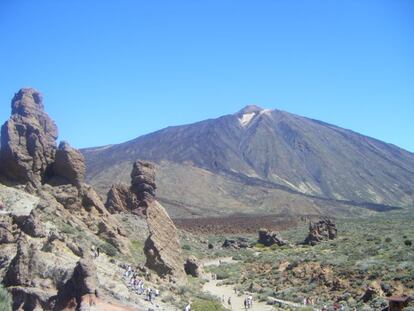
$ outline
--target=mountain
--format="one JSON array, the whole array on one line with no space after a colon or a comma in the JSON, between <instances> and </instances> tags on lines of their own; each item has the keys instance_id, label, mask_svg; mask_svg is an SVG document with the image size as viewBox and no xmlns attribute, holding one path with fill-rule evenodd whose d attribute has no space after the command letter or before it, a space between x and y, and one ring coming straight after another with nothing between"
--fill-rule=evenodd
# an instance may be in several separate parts
<instances>
[{"instance_id":1,"label":"mountain","mask_svg":"<svg viewBox=\"0 0 414 311\"><path fill-rule=\"evenodd\" d=\"M263 109L256 106L248 106L236 113L187 125L170 127L120 144L81 150L87 161L87 180L105 194L112 183L120 181L129 182L129 168L136 159L150 160L157 164L158 192L159 199L175 217L218 215L235 213L320 214L346 215L364 213L370 210L386 210L414 205L414 154L393 145L329 124L278 110Z\"/></svg>"}]
</instances>

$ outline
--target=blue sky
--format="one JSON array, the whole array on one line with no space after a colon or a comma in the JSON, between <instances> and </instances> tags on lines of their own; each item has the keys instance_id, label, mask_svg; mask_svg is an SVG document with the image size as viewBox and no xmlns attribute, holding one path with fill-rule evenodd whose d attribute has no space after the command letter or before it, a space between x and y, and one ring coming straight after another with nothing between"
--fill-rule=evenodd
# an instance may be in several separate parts
<instances>
[{"instance_id":1,"label":"blue sky","mask_svg":"<svg viewBox=\"0 0 414 311\"><path fill-rule=\"evenodd\" d=\"M18 89L25 86L35 87L43 93L46 109L59 126L61 137L77 147L95 146L121 142L170 125L184 124L235 112L249 104L256 104L265 108L276 108L338 125L397 145L414 152L414 0L321 1L269 0L250 1L236 0L177 0L173 1L101 0L0 0L0 121L5 121L10 113L10 100Z\"/></svg>"}]
</instances>

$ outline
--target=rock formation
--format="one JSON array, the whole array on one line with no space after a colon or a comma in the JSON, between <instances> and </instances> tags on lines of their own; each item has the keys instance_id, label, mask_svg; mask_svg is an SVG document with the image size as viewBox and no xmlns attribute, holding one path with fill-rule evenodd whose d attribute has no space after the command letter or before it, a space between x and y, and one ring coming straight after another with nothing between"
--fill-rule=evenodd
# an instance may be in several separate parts
<instances>
[{"instance_id":1,"label":"rock formation","mask_svg":"<svg viewBox=\"0 0 414 311\"><path fill-rule=\"evenodd\" d=\"M203 270L201 265L198 261L194 256L189 256L191 257L187 258L184 264L184 268L187 275L190 275L194 277L201 277L203 274Z\"/></svg>"},{"instance_id":2,"label":"rock formation","mask_svg":"<svg viewBox=\"0 0 414 311\"><path fill-rule=\"evenodd\" d=\"M92 261L86 257L91 246L102 246L128 257L130 249L124 230L118 220L107 211L101 199L92 187L84 184L85 166L83 156L67 143L63 142L56 149L57 127L44 111L41 95L33 89L22 89L12 99L12 117L2 126L0 158L0 181L6 185L0 184L1 213L0 224L0 279L12 296L14 310L61 310L68 306L67 310L89 310L96 298L96 289L101 285L96 282L97 272Z\"/></svg>"},{"instance_id":3,"label":"rock formation","mask_svg":"<svg viewBox=\"0 0 414 311\"><path fill-rule=\"evenodd\" d=\"M266 229L263 228L259 230L258 244L259 243L260 243L267 247L270 246L274 245L283 246L287 244L282 238L279 233L279 232L270 231Z\"/></svg>"},{"instance_id":4,"label":"rock formation","mask_svg":"<svg viewBox=\"0 0 414 311\"><path fill-rule=\"evenodd\" d=\"M315 223L310 222L309 227L309 233L304 242L304 244L312 245L312 246L322 241L335 239L337 235L337 230L336 225L331 219L327 218L324 218Z\"/></svg>"},{"instance_id":5,"label":"rock formation","mask_svg":"<svg viewBox=\"0 0 414 311\"><path fill-rule=\"evenodd\" d=\"M119 212L130 212L137 208L138 208L138 202L136 196L130 189L127 185L120 183L122 184L116 184L111 187L107 195L107 200L105 205L109 212L113 214Z\"/></svg>"},{"instance_id":6,"label":"rock formation","mask_svg":"<svg viewBox=\"0 0 414 311\"><path fill-rule=\"evenodd\" d=\"M0 171L5 177L14 182L27 185L30 189L37 188L48 176L51 172L55 154L58 130L52 119L45 113L41 94L37 91L28 87L19 91L12 100L12 114L10 118L1 128Z\"/></svg>"},{"instance_id":7,"label":"rock formation","mask_svg":"<svg viewBox=\"0 0 414 311\"><path fill-rule=\"evenodd\" d=\"M84 181L85 174L86 170L85 161L83 155L77 150L73 148L66 142L62 141L59 145L59 147L56 152L54 164L53 166L54 174L63 178L68 182L76 186L80 186Z\"/></svg>"},{"instance_id":8,"label":"rock formation","mask_svg":"<svg viewBox=\"0 0 414 311\"><path fill-rule=\"evenodd\" d=\"M149 236L145 242L144 248L144 252L146 256L146 266L157 273L161 278L170 278L179 281L185 280L185 274L180 244L177 229L165 210L157 201L153 201L149 205L146 211L146 216L149 232Z\"/></svg>"},{"instance_id":9,"label":"rock formation","mask_svg":"<svg viewBox=\"0 0 414 311\"><path fill-rule=\"evenodd\" d=\"M239 238L232 239L226 238L222 245L223 248L231 248L235 249L246 248L250 247L250 244L247 238L241 237L237 237Z\"/></svg>"},{"instance_id":10,"label":"rock formation","mask_svg":"<svg viewBox=\"0 0 414 311\"><path fill-rule=\"evenodd\" d=\"M177 281L181 281L185 279L185 274L179 239L177 230L174 224L165 210L155 199L155 192L156 188L155 179L155 166L149 162L138 160L133 164L133 168L131 174L131 187L121 184L113 185L108 193L108 198L106 204L106 208L111 212L132 212L146 217L149 234L144 246L144 250L146 257L146 266L157 273L161 278L170 278Z\"/></svg>"},{"instance_id":11,"label":"rock formation","mask_svg":"<svg viewBox=\"0 0 414 311\"><path fill-rule=\"evenodd\" d=\"M143 161L137 160L133 165L133 169L131 173L131 191L136 194L137 198L139 202L139 206L144 208L148 207L151 202L154 201L155 197L156 184L155 183L155 168L153 164L147 161Z\"/></svg>"}]
</instances>

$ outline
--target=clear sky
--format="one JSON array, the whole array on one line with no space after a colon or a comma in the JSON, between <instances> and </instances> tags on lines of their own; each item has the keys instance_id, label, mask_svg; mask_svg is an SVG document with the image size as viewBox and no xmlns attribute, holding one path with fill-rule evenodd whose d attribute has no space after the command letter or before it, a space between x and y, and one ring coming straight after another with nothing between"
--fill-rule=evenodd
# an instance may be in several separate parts
<instances>
[{"instance_id":1,"label":"clear sky","mask_svg":"<svg viewBox=\"0 0 414 311\"><path fill-rule=\"evenodd\" d=\"M284 0L176 0L172 1L102 0L0 0L0 121L5 121L10 113L10 99L20 87L33 86L43 93L46 108L60 129L60 137L78 148L122 142L167 126L189 123L236 112L246 105L255 104L265 108L276 108L338 125L397 145L414 152L414 0L346 0L342 1Z\"/></svg>"}]
</instances>

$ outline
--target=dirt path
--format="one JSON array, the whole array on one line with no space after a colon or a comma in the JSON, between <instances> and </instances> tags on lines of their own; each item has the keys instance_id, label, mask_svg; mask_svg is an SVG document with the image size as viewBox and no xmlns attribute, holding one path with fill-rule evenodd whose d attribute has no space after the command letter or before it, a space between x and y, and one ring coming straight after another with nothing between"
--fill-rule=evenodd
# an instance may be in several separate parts
<instances>
[{"instance_id":1,"label":"dirt path","mask_svg":"<svg viewBox=\"0 0 414 311\"><path fill-rule=\"evenodd\" d=\"M207 292L214 296L218 297L221 301L223 306L231 310L240 311L245 311L244 304L244 300L247 296L246 294L239 296L235 293L233 285L217 285L222 281L218 280L212 280L210 275L208 280L203 287L203 291ZM253 301L253 307L248 310L257 311L264 311L279 310L276 306L280 305L289 306L295 309L301 308L306 306L300 304L272 297L269 297L269 300L275 301L275 306L269 305L264 302ZM229 264L230 263L236 263L237 261L233 260L232 257L223 257L204 261L203 263L204 267L211 266L217 266L223 263ZM228 300L229 296L231 300L231 305L228 304ZM320 309L314 308L313 310L317 311Z\"/></svg>"},{"instance_id":2,"label":"dirt path","mask_svg":"<svg viewBox=\"0 0 414 311\"><path fill-rule=\"evenodd\" d=\"M220 286L216 285L221 281L215 280L211 280L203 285L203 290L209 293L222 299L224 295L224 301L222 301L223 306L231 310L245 311L244 304L244 300L246 296L242 295L243 296L237 296L234 291L233 286L229 285L224 285ZM266 303L254 301L253 306L250 310L255 311L269 311L274 310L272 306L266 304ZM231 299L231 305L227 303L229 296Z\"/></svg>"}]
</instances>

